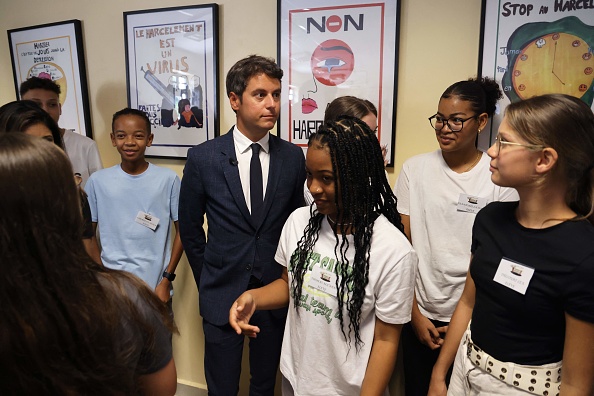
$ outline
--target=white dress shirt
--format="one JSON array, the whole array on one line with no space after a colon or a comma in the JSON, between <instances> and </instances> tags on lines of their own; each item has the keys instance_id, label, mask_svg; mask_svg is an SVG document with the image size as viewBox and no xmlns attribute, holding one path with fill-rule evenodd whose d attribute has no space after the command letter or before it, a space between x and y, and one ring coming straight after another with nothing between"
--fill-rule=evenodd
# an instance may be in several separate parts
<instances>
[{"instance_id":1,"label":"white dress shirt","mask_svg":"<svg viewBox=\"0 0 594 396\"><path fill-rule=\"evenodd\" d=\"M250 165L252 154L251 143L259 143L261 147L259 154L262 170L263 192L262 196L265 200L266 189L269 171L270 156L269 139L269 132L262 139L257 142L253 142L249 139L235 126L234 128L233 135L237 164L239 171L240 178L245 200L247 205L251 213L250 176Z\"/></svg>"}]
</instances>

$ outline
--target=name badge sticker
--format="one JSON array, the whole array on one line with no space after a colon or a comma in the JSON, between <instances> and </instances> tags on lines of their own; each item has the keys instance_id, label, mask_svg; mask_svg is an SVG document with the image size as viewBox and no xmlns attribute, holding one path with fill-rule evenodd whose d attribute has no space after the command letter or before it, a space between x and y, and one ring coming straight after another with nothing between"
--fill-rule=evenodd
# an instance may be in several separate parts
<instances>
[{"instance_id":1,"label":"name badge sticker","mask_svg":"<svg viewBox=\"0 0 594 396\"><path fill-rule=\"evenodd\" d=\"M483 198L462 193L459 196L457 207L457 211L462 212L472 213L476 214L483 208L487 205L488 201L487 198Z\"/></svg>"},{"instance_id":2,"label":"name badge sticker","mask_svg":"<svg viewBox=\"0 0 594 396\"><path fill-rule=\"evenodd\" d=\"M505 258L502 258L493 280L498 283L511 289L525 296L526 291L535 271L533 268L511 261Z\"/></svg>"},{"instance_id":3,"label":"name badge sticker","mask_svg":"<svg viewBox=\"0 0 594 396\"><path fill-rule=\"evenodd\" d=\"M135 219L135 222L144 226L154 231L157 227L159 222L159 218L150 214L146 213L142 211L139 211Z\"/></svg>"},{"instance_id":4,"label":"name badge sticker","mask_svg":"<svg viewBox=\"0 0 594 396\"><path fill-rule=\"evenodd\" d=\"M332 296L337 297L337 292L336 283L337 275L330 271L323 269L318 266L314 266L312 270L311 276L308 285L310 287L321 291Z\"/></svg>"}]
</instances>

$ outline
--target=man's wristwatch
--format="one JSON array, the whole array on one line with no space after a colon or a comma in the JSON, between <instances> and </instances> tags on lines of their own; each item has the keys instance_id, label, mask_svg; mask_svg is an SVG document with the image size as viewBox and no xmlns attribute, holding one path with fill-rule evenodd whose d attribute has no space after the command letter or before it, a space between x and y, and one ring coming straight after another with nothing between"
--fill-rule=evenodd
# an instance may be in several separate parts
<instances>
[{"instance_id":1,"label":"man's wristwatch","mask_svg":"<svg viewBox=\"0 0 594 396\"><path fill-rule=\"evenodd\" d=\"M167 272L168 271L164 271L162 275L162 277L167 279L171 282L173 282L176 276L176 274Z\"/></svg>"}]
</instances>

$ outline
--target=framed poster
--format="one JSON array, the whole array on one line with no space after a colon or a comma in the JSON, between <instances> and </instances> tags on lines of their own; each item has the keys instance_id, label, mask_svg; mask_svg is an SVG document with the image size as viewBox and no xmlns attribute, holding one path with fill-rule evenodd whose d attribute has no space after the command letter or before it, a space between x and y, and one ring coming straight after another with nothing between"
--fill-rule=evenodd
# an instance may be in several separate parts
<instances>
[{"instance_id":1,"label":"framed poster","mask_svg":"<svg viewBox=\"0 0 594 396\"><path fill-rule=\"evenodd\" d=\"M479 75L491 77L499 82L504 92L504 97L499 103L499 108L490 127L490 140L494 139L502 119L505 107L510 103L537 95L552 93L562 93L578 97L593 108L594 91L594 7L591 2L584 2L569 0L535 0L515 3L492 0L483 0L482 11L482 36L479 60Z\"/></svg>"},{"instance_id":2,"label":"framed poster","mask_svg":"<svg viewBox=\"0 0 594 396\"><path fill-rule=\"evenodd\" d=\"M62 112L59 123L62 128L71 129L80 134L92 137L90 113L82 35L82 28L80 19L8 30L8 35L17 99L20 99L19 88L21 83L31 77L37 77L51 79L61 87L60 99Z\"/></svg>"},{"instance_id":3,"label":"framed poster","mask_svg":"<svg viewBox=\"0 0 594 396\"><path fill-rule=\"evenodd\" d=\"M363 0L351 2L340 0L278 0L278 57L280 65L285 73L282 83L281 113L279 120L279 136L305 149L310 135L322 124L326 107L332 100L340 96L350 95L371 101L378 109L378 138L381 145L387 148L388 166L393 166L394 159L398 41L400 5L399 0Z\"/></svg>"},{"instance_id":4,"label":"framed poster","mask_svg":"<svg viewBox=\"0 0 594 396\"><path fill-rule=\"evenodd\" d=\"M218 125L218 7L215 3L203 5L124 12L128 99L129 106L146 112L152 124L154 138L152 146L147 149L146 154L153 157L186 158L188 148L213 138L219 134Z\"/></svg>"}]
</instances>

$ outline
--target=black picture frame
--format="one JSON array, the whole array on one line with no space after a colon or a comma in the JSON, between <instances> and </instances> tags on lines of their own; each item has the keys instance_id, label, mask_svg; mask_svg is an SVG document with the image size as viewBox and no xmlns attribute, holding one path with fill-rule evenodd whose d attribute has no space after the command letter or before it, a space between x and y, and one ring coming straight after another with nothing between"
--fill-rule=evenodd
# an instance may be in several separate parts
<instances>
[{"instance_id":1,"label":"black picture frame","mask_svg":"<svg viewBox=\"0 0 594 396\"><path fill-rule=\"evenodd\" d=\"M17 100L20 100L19 88L22 82L33 76L53 79L61 88L60 101L62 108L62 113L59 126L92 138L92 124L90 111L85 58L83 44L82 23L79 19L63 21L8 30L8 38Z\"/></svg>"},{"instance_id":2,"label":"black picture frame","mask_svg":"<svg viewBox=\"0 0 594 396\"><path fill-rule=\"evenodd\" d=\"M503 98L499 101L496 113L487 129L489 134L483 133L478 145L483 148L487 147L493 142L507 106L511 103L537 95L552 93L565 93L580 98L594 110L594 12L589 12L568 1L542 0L534 0L529 3L502 2L495 0L482 0L481 29L477 75L492 78L500 84L504 94Z\"/></svg>"},{"instance_id":3,"label":"black picture frame","mask_svg":"<svg viewBox=\"0 0 594 396\"><path fill-rule=\"evenodd\" d=\"M219 125L218 104L219 100L218 61L218 4L205 4L200 5L143 10L124 12L127 93L129 106L146 112L151 121L154 138L152 146L147 148L146 154L150 157L185 159L189 148L219 135Z\"/></svg>"},{"instance_id":4,"label":"black picture frame","mask_svg":"<svg viewBox=\"0 0 594 396\"><path fill-rule=\"evenodd\" d=\"M278 17L277 22L277 49L278 61L285 74L282 81L281 111L278 123L278 135L306 150L308 137L322 122L326 105L339 96L350 95L371 101L378 109L378 140L387 150L388 167L394 166L399 40L401 2L397 0L363 0L348 2L341 0L277 0ZM345 65L347 78L322 77L315 73L314 59L319 49L345 47L346 60L337 55L332 60ZM326 66L330 75L335 66Z\"/></svg>"}]
</instances>

